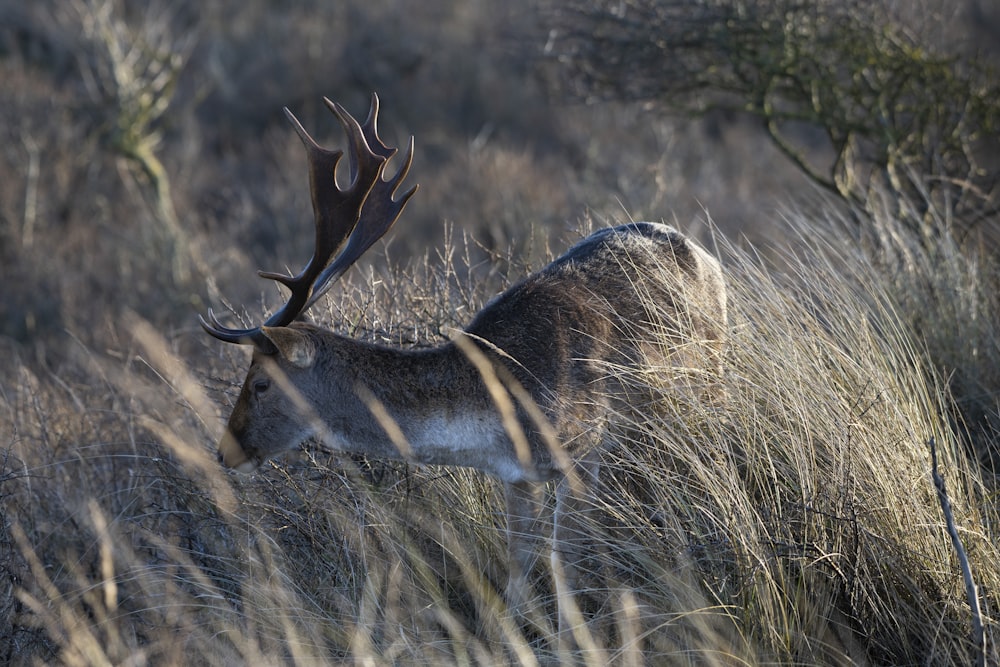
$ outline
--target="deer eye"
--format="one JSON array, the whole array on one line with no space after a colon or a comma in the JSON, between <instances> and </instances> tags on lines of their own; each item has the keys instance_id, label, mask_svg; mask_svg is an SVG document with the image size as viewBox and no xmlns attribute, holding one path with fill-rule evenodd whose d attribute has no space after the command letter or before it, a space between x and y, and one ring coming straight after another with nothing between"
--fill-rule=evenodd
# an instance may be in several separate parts
<instances>
[{"instance_id":1,"label":"deer eye","mask_svg":"<svg viewBox=\"0 0 1000 667\"><path fill-rule=\"evenodd\" d=\"M258 395L262 394L267 391L270 386L270 380L266 379L256 380L253 384L253 389L254 393Z\"/></svg>"}]
</instances>

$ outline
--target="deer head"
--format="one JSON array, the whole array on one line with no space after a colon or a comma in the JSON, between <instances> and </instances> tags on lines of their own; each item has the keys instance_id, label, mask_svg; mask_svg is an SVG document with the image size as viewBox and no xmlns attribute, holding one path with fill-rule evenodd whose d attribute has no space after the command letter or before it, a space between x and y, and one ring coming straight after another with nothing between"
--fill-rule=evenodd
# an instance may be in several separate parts
<instances>
[{"instance_id":1,"label":"deer head","mask_svg":"<svg viewBox=\"0 0 1000 667\"><path fill-rule=\"evenodd\" d=\"M309 435L299 423L296 433L286 432L292 422L278 417L289 414L303 398L295 378L313 367L317 345L308 328L294 322L313 304L395 223L417 186L395 197L412 163L413 137L395 175L385 178L386 165L398 150L385 145L377 135L378 97L373 95L368 117L361 125L341 106L323 97L324 103L340 121L348 137L349 184L342 188L337 184L336 171L344 152L321 148L286 107L284 111L306 148L315 228L315 253L298 275L258 272L261 277L277 281L291 292L286 303L261 325L247 329L229 328L221 324L211 309L200 322L205 331L221 341L254 346L253 361L218 449L223 464L244 471L253 470L263 458L264 446L258 441L269 440L281 448L292 447Z\"/></svg>"}]
</instances>

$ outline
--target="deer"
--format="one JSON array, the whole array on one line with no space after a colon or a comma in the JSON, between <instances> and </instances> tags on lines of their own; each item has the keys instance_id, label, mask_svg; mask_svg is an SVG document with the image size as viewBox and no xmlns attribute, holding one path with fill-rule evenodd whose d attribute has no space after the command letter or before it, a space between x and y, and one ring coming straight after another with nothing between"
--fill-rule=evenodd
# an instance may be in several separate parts
<instances>
[{"instance_id":1,"label":"deer","mask_svg":"<svg viewBox=\"0 0 1000 667\"><path fill-rule=\"evenodd\" d=\"M538 556L535 544L542 484L555 481L550 558L560 567L567 590L572 591L589 544L583 524L593 506L587 492L598 484L601 451L613 444L615 415L642 408L642 398L627 377L668 368L698 369L708 374L720 375L726 325L726 292L721 265L709 252L666 224L638 221L601 229L580 240L561 256L492 299L467 326L443 343L425 347L393 347L351 338L304 321L302 317L361 256L393 226L418 187L400 191L413 161L413 136L393 174L386 167L399 150L385 145L377 132L378 96L373 94L367 119L360 124L343 106L322 98L346 133L350 183L339 185L336 171L345 152L321 147L286 107L284 112L305 147L315 228L314 254L298 275L258 272L288 288L288 300L258 327L226 328L210 308L199 323L217 340L253 347L251 364L217 449L222 466L249 474L270 458L314 440L335 451L422 464L472 467L503 483L507 523L507 600L514 611L529 603L529 574ZM568 622L560 609L560 631Z\"/></svg>"}]
</instances>

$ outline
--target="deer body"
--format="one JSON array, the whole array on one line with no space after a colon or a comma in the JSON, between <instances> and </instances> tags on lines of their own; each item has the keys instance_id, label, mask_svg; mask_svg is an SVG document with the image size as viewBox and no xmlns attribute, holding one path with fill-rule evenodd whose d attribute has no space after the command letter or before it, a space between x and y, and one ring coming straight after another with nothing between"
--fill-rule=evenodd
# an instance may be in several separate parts
<instances>
[{"instance_id":1,"label":"deer body","mask_svg":"<svg viewBox=\"0 0 1000 667\"><path fill-rule=\"evenodd\" d=\"M392 195L409 168L409 158L393 178L383 179L385 163L395 151L382 145L375 130L376 99L369 118L362 127L341 108L328 102L352 138L352 185L341 191L332 177L341 154L318 147L291 117L308 150L317 228L317 253L298 277L266 275L291 287L290 302L263 325L249 330L226 329L211 315L202 325L217 339L254 345L252 364L218 449L224 465L249 472L266 459L315 437L336 450L427 464L469 466L505 482L509 529L510 575L508 595L515 606L525 602L527 574L536 555L531 545L538 483L557 479L554 545L572 581L573 563L587 547L578 525L584 511L580 492L597 480L597 452L608 443L615 416L643 412L643 374L670 374L670 368L700 368L709 374L718 373L726 323L725 287L717 260L667 225L637 222L594 232L542 270L521 281L488 303L465 329L447 343L430 349L402 349L366 343L294 319L392 225L412 191L395 201Z\"/></svg>"},{"instance_id":2,"label":"deer body","mask_svg":"<svg viewBox=\"0 0 1000 667\"><path fill-rule=\"evenodd\" d=\"M382 458L477 468L506 482L546 482L561 474L558 456L521 405L517 433L508 433L481 372L455 341L430 349L397 349L356 340L309 324L295 323L266 331L279 354L257 351L220 452L226 466L250 471L267 458L316 437L332 448ZM601 442L609 414L629 411L628 394L613 369L651 363L648 358L661 351L640 349L665 333L664 316L681 280L688 286L687 299L713 299L711 314L725 313L721 276L713 259L669 226L653 223L635 223L597 231L550 265L493 299L463 332L494 365L502 367L540 409L568 460L576 460ZM699 339L717 347L723 339L719 321L687 310L673 328L700 326ZM513 438L522 434L528 442L529 456L519 456ZM387 434L387 426L399 428L397 443ZM280 383L278 397L263 399ZM373 414L372 405L382 406L380 416Z\"/></svg>"}]
</instances>

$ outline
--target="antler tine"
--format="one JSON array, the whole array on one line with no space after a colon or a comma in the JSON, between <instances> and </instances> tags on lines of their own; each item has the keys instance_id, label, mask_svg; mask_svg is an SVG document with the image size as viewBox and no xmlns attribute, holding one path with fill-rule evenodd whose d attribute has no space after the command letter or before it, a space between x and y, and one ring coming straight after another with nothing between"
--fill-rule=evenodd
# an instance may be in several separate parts
<instances>
[{"instance_id":1,"label":"antler tine","mask_svg":"<svg viewBox=\"0 0 1000 667\"><path fill-rule=\"evenodd\" d=\"M334 261L326 267L315 281L312 295L307 302L305 308L309 307L325 294L336 281L377 241L384 236L398 219L409 200L419 187L415 185L396 199L394 198L412 163L414 146L414 140L411 135L402 164L396 174L387 180L380 175L374 185L368 198L365 202L355 229L347 241L346 245ZM398 150L392 147L390 155L395 154Z\"/></svg>"},{"instance_id":2,"label":"antler tine","mask_svg":"<svg viewBox=\"0 0 1000 667\"><path fill-rule=\"evenodd\" d=\"M315 221L315 239L314 254L305 268L294 277L271 273L260 273L264 277L280 281L292 292L285 305L265 322L265 326L284 326L292 322L307 307L322 270L334 259L357 225L361 210L376 181L380 180L385 159L371 151L357 121L342 107L335 105L333 109L348 135L351 159L357 166L350 184L343 190L336 183L336 168L343 155L343 151L324 149L309 135L290 111L286 111L306 149L309 163L310 183Z\"/></svg>"},{"instance_id":3,"label":"antler tine","mask_svg":"<svg viewBox=\"0 0 1000 667\"><path fill-rule=\"evenodd\" d=\"M208 308L208 320L199 315L199 323L205 331L214 337L225 342L240 344L252 344L267 350L273 349L272 343L262 336L259 327L248 329L234 329L222 325L211 308Z\"/></svg>"},{"instance_id":4,"label":"antler tine","mask_svg":"<svg viewBox=\"0 0 1000 667\"><path fill-rule=\"evenodd\" d=\"M397 219L416 186L397 200L392 199L412 163L413 140L412 136L403 166L388 182L383 177L386 162L398 151L385 145L377 135L378 96L373 95L369 115L362 126L342 106L324 98L324 102L337 117L347 134L350 165L350 183L344 188L337 186L336 171L344 151L322 148L286 107L285 113L306 149L309 166L310 187L315 221L315 243L313 255L304 269L296 276L267 272L258 272L260 276L282 283L291 291L287 302L261 325L271 327L286 326L311 305L379 238L384 235ZM227 342L250 343L264 349L273 349L260 327L245 329L226 328L209 309L207 321L199 317L202 326L210 335Z\"/></svg>"},{"instance_id":5,"label":"antler tine","mask_svg":"<svg viewBox=\"0 0 1000 667\"><path fill-rule=\"evenodd\" d=\"M377 123L380 101L376 93L372 93L370 108L367 118L360 127L361 131L370 150L377 155L387 160L396 154L397 149L384 144L378 136L377 131ZM347 114L343 107L323 96L323 101L328 108L339 117L342 113ZM349 155L350 161L350 173L352 180L357 176L357 157L352 151Z\"/></svg>"}]
</instances>

